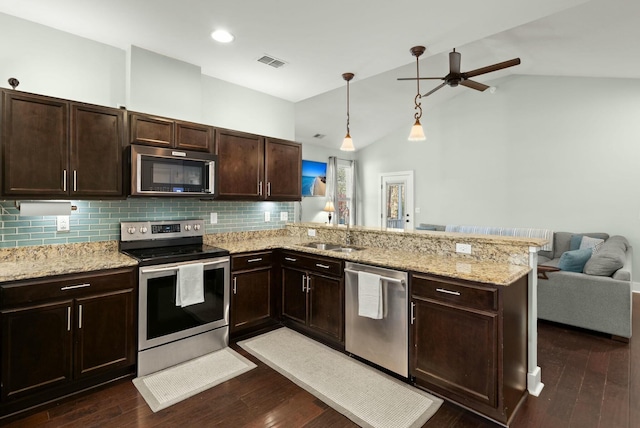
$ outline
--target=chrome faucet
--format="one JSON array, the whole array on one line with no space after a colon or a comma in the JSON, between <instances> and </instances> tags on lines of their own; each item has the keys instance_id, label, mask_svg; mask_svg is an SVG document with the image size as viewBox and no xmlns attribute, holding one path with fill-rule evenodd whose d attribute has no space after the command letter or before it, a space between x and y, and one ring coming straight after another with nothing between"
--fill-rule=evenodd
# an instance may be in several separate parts
<instances>
[{"instance_id":1,"label":"chrome faucet","mask_svg":"<svg viewBox=\"0 0 640 428\"><path fill-rule=\"evenodd\" d=\"M350 245L351 244L350 235L350 213L348 207L345 207L344 210L344 217L343 217L347 228L346 235L346 240L345 238L346 245Z\"/></svg>"}]
</instances>

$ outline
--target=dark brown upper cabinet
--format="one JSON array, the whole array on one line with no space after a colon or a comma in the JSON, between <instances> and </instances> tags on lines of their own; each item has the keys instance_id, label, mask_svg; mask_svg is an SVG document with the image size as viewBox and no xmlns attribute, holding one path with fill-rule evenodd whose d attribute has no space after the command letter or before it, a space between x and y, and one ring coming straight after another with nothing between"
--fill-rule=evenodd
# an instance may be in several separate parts
<instances>
[{"instance_id":1,"label":"dark brown upper cabinet","mask_svg":"<svg viewBox=\"0 0 640 428\"><path fill-rule=\"evenodd\" d=\"M66 100L7 90L2 90L2 130L0 134L0 143L2 147L3 196L43 199L55 197L84 197L88 198L123 197L122 174L122 150L125 116L122 110L73 102Z\"/></svg>"},{"instance_id":2,"label":"dark brown upper cabinet","mask_svg":"<svg viewBox=\"0 0 640 428\"><path fill-rule=\"evenodd\" d=\"M200 151L214 153L214 128L210 126L206 125L182 121L139 113L129 113L130 143L182 149L187 150Z\"/></svg>"},{"instance_id":3,"label":"dark brown upper cabinet","mask_svg":"<svg viewBox=\"0 0 640 428\"><path fill-rule=\"evenodd\" d=\"M301 144L293 142L263 137L258 135L223 129L217 129L216 134L216 146L218 158L217 174L219 199L293 201L301 199Z\"/></svg>"}]
</instances>

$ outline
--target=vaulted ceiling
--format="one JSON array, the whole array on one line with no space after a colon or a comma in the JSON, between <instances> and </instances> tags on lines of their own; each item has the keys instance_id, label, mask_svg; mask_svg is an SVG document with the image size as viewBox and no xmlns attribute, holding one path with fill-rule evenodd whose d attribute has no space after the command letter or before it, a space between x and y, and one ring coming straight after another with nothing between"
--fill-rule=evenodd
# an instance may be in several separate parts
<instances>
[{"instance_id":1,"label":"vaulted ceiling","mask_svg":"<svg viewBox=\"0 0 640 428\"><path fill-rule=\"evenodd\" d=\"M361 148L400 126L411 124L415 82L397 82L397 77L415 76L415 60L408 51L412 46L423 45L428 48L421 60L421 75L444 76L448 69L447 53L454 47L462 54L462 70L466 71L516 57L521 57L521 65L476 79L486 83L509 74L640 78L640 50L634 45L640 38L640 26L635 22L640 13L640 2L628 0L499 0L446 2L431 0L399 0L393 1L341 0L306 1L294 0L153 0L111 0L107 2L91 2L80 0L0 0L0 12L22 18L124 49L133 45L200 66L205 74L296 103L296 140L338 148L345 131L345 83L340 75L345 72L356 73L351 85L351 127L356 147ZM215 28L225 28L235 35L235 42L222 45L208 36ZM433 103L469 89L444 87L433 98ZM286 64L275 68L256 61L266 54ZM421 82L421 93L437 85L437 81ZM323 139L312 138L317 133L326 135ZM476 95L491 96L488 91Z\"/></svg>"}]
</instances>

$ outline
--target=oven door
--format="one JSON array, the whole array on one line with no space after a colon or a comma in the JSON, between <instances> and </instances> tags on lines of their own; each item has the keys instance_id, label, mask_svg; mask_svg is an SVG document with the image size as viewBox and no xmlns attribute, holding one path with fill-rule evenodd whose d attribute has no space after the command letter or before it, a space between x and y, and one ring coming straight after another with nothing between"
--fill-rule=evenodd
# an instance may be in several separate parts
<instances>
[{"instance_id":1,"label":"oven door","mask_svg":"<svg viewBox=\"0 0 640 428\"><path fill-rule=\"evenodd\" d=\"M229 297L230 267L229 256L217 258L178 263L141 267L139 271L139 313L138 346L139 351L147 349L228 325L229 321ZM184 307L176 306L176 283L178 266L193 263L204 263L204 302Z\"/></svg>"}]
</instances>

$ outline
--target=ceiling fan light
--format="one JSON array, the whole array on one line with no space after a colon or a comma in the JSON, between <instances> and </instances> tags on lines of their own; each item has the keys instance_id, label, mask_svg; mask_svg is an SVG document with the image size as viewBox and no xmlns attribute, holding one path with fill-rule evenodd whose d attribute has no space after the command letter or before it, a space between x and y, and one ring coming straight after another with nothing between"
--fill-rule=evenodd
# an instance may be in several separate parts
<instances>
[{"instance_id":1,"label":"ceiling fan light","mask_svg":"<svg viewBox=\"0 0 640 428\"><path fill-rule=\"evenodd\" d=\"M354 147L352 138L350 137L349 133L347 133L344 139L340 148L340 150L345 151L355 151L355 147Z\"/></svg>"},{"instance_id":2,"label":"ceiling fan light","mask_svg":"<svg viewBox=\"0 0 640 428\"><path fill-rule=\"evenodd\" d=\"M418 118L415 122L411 129L408 139L410 141L422 141L426 140L426 137L422 126Z\"/></svg>"}]
</instances>

